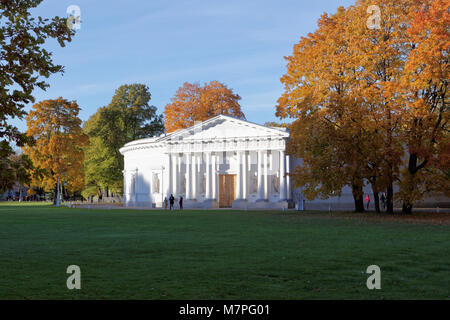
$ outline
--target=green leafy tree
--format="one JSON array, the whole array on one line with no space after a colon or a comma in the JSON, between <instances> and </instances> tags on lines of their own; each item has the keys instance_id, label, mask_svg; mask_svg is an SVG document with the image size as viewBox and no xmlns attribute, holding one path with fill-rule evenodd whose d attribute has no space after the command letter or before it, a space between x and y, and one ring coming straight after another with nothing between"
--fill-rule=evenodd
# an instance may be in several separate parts
<instances>
[{"instance_id":1,"label":"green leafy tree","mask_svg":"<svg viewBox=\"0 0 450 320\"><path fill-rule=\"evenodd\" d=\"M13 153L12 149L6 141L0 141L0 191L1 193L5 192L13 187L15 181L14 172L11 166L10 157Z\"/></svg>"},{"instance_id":2,"label":"green leafy tree","mask_svg":"<svg viewBox=\"0 0 450 320\"><path fill-rule=\"evenodd\" d=\"M55 73L63 72L63 67L52 62L52 54L43 48L46 38L55 38L63 48L66 42L70 42L74 32L66 27L66 18L55 17L50 20L31 16L30 10L38 6L43 0L1 0L0 5L0 133L0 139L14 141L21 147L28 139L15 127L6 122L11 118L22 118L25 114L24 108L26 104L35 102L32 92L37 87L44 90L49 86L43 79Z\"/></svg>"},{"instance_id":3,"label":"green leafy tree","mask_svg":"<svg viewBox=\"0 0 450 320\"><path fill-rule=\"evenodd\" d=\"M84 124L84 132L90 137L90 145L85 151L86 157L85 166L86 188L83 193L84 196L93 196L105 192L121 192L123 181L123 157L118 150L125 144L134 140L159 135L164 131L162 116L157 114L157 108L149 104L151 97L148 86L142 84L123 85L117 89L109 105L101 108Z\"/></svg>"}]
</instances>

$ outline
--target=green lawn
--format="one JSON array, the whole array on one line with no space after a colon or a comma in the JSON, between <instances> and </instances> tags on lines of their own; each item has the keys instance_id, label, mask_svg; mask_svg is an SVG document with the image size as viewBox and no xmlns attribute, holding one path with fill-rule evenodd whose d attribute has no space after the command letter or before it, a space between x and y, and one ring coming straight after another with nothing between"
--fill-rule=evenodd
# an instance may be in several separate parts
<instances>
[{"instance_id":1,"label":"green lawn","mask_svg":"<svg viewBox=\"0 0 450 320\"><path fill-rule=\"evenodd\" d=\"M179 212L120 210L99 210L56 208L51 206L15 205L0 202L0 299L328 299L450 299L450 227L446 225L419 224L376 220L340 218L338 213L331 217L326 213L210 211L189 211ZM372 263L381 267L381 290L367 290L365 269ZM73 264L81 267L81 290L68 290L66 286L66 267Z\"/></svg>"}]
</instances>

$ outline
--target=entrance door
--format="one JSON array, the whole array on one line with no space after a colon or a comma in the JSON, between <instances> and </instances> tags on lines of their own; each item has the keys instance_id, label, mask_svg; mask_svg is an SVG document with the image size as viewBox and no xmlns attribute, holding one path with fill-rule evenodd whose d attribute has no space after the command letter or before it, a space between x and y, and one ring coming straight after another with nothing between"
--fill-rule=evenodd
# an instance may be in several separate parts
<instances>
[{"instance_id":1,"label":"entrance door","mask_svg":"<svg viewBox=\"0 0 450 320\"><path fill-rule=\"evenodd\" d=\"M232 203L236 198L236 175L219 175L219 207L224 208L228 207L232 207Z\"/></svg>"}]
</instances>

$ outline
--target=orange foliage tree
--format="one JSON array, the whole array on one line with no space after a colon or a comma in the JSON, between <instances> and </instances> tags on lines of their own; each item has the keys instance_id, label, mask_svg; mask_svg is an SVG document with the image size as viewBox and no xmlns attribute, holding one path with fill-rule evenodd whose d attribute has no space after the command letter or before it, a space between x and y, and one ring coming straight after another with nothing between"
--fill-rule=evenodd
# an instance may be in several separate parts
<instances>
[{"instance_id":1,"label":"orange foliage tree","mask_svg":"<svg viewBox=\"0 0 450 320\"><path fill-rule=\"evenodd\" d=\"M234 94L232 90L225 85L217 81L212 81L202 86L197 83L185 83L178 90L170 103L166 105L164 113L164 121L165 129L168 133L194 125L194 121L203 121L214 116L222 114L236 117L242 119L246 119L241 109L239 102L241 98L238 94Z\"/></svg>"},{"instance_id":2,"label":"orange foliage tree","mask_svg":"<svg viewBox=\"0 0 450 320\"><path fill-rule=\"evenodd\" d=\"M319 21L318 30L304 38L295 46L293 55L288 58L288 70L281 80L285 87L285 92L278 101L277 116L295 120L291 126L292 140L289 146L289 152L303 159L303 165L294 171L293 179L297 186L303 187L306 197L339 195L343 185L351 185L355 199L355 209L361 212L363 186L367 181L371 184L376 198L379 191L387 191L387 212L393 212L394 182L399 182L400 190L399 197L404 203L404 212L410 212L413 201L418 200L431 190L430 180L441 181L433 186L440 186L448 180L448 167L442 162L442 158L448 157L448 99L447 94L448 76L448 4L442 0L389 0L379 1L359 0L355 5L346 9L341 7L335 15L324 14ZM377 5L381 15L374 20L380 23L376 28L369 28L370 9ZM411 171L423 171L414 181Z\"/></svg>"},{"instance_id":3,"label":"orange foliage tree","mask_svg":"<svg viewBox=\"0 0 450 320\"><path fill-rule=\"evenodd\" d=\"M83 148L88 145L88 138L82 131L81 124L82 122L78 116L80 109L78 105L75 101L68 101L62 98L54 100L46 100L35 104L29 113L26 118L28 129L26 134L33 139L36 143L24 146L25 155L26 153L33 162L34 166L43 172L42 178L38 180L34 179L33 185L49 190L55 189L55 203L59 205L62 186L71 191L81 191L84 186L84 173L83 169L84 155Z\"/></svg>"},{"instance_id":4,"label":"orange foliage tree","mask_svg":"<svg viewBox=\"0 0 450 320\"><path fill-rule=\"evenodd\" d=\"M296 168L292 174L295 185L303 188L304 195L310 199L320 196L324 198L335 195L340 195L342 188L347 185L351 187L355 203L355 211L364 211L363 200L364 175L367 168L367 142L371 134L364 125L370 117L367 112L363 112L363 102L359 94L353 89L357 87L358 78L355 69L351 67L354 63L350 40L346 33L348 12L341 6L335 15L324 14L320 19L318 30L304 38L295 46L293 55L288 58L288 73L280 79L285 86L285 92L278 101L277 116L284 118L291 118L295 120L291 126L291 142L288 146L288 152L303 160L302 166Z\"/></svg>"},{"instance_id":5,"label":"orange foliage tree","mask_svg":"<svg viewBox=\"0 0 450 320\"><path fill-rule=\"evenodd\" d=\"M399 104L405 106L402 110L402 120L403 129L400 133L403 141L407 148L406 162L400 176L400 196L403 200L403 211L411 214L413 202L432 192L442 192L450 197L450 141L448 124L450 117L448 95L450 34L449 36L450 16L450 2L445 0L416 0L420 8L410 13L411 22L407 32L413 48L406 62L405 69L400 82L401 95L398 95Z\"/></svg>"}]
</instances>

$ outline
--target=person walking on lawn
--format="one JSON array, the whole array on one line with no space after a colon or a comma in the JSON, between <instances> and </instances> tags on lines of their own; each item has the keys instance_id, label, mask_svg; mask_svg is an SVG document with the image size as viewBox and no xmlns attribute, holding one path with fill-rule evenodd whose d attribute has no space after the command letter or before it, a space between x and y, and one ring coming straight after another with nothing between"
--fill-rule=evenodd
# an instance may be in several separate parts
<instances>
[{"instance_id":1,"label":"person walking on lawn","mask_svg":"<svg viewBox=\"0 0 450 320\"><path fill-rule=\"evenodd\" d=\"M170 210L173 210L174 208L174 202L175 198L174 198L173 194L171 194L169 200L170 206Z\"/></svg>"}]
</instances>

